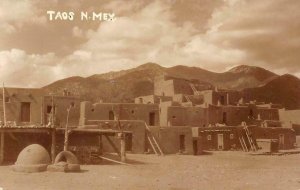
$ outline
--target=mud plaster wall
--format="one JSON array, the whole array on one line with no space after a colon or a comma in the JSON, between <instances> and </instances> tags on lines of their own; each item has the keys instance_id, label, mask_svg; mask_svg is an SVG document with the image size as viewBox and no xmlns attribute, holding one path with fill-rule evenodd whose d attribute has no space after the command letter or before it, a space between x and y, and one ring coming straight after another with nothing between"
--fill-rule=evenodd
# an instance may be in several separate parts
<instances>
[{"instance_id":1,"label":"mud plaster wall","mask_svg":"<svg viewBox=\"0 0 300 190\"><path fill-rule=\"evenodd\" d=\"M21 125L26 124L22 122L21 121L21 103L24 102L29 102L30 104L30 124L34 124L38 125L42 123L41 115L42 109L42 93L43 92L38 89L21 89L9 88L5 88L5 97L9 101L5 103L6 113L6 120L9 121L15 121L17 125ZM3 106L0 107L2 114L3 112ZM3 116L1 113L0 117L3 122ZM2 92L0 95L2 98ZM29 123L27 122L26 122L27 125Z\"/></svg>"},{"instance_id":2,"label":"mud plaster wall","mask_svg":"<svg viewBox=\"0 0 300 190\"><path fill-rule=\"evenodd\" d=\"M81 104L80 119L80 124L81 126L85 124L87 120L109 120L109 112L113 112L115 117L119 116L120 121L121 120L140 120L145 121L149 126L150 124L150 113L154 113L154 123L155 125L159 125L159 106L156 104L118 104L102 103L92 104L89 102L82 102Z\"/></svg>"},{"instance_id":3,"label":"mud plaster wall","mask_svg":"<svg viewBox=\"0 0 300 190\"><path fill-rule=\"evenodd\" d=\"M283 123L284 128L285 127L292 128L292 125L295 124L300 124L300 110L279 110L279 117L280 121L284 122Z\"/></svg>"},{"instance_id":4,"label":"mud plaster wall","mask_svg":"<svg viewBox=\"0 0 300 190\"><path fill-rule=\"evenodd\" d=\"M163 96L173 96L175 94L174 91L174 87L173 80L165 80L167 81L161 80L157 80L157 78L154 84L154 95Z\"/></svg>"},{"instance_id":5,"label":"mud plaster wall","mask_svg":"<svg viewBox=\"0 0 300 190\"><path fill-rule=\"evenodd\" d=\"M168 96L160 96L154 95L150 95L148 96L143 96L135 98L135 103L137 104L141 103L146 104L159 104L162 100L163 102L166 101L171 101L172 99L172 97Z\"/></svg>"},{"instance_id":6,"label":"mud plaster wall","mask_svg":"<svg viewBox=\"0 0 300 190\"><path fill-rule=\"evenodd\" d=\"M229 150L233 147L240 147L239 141L238 138L238 132L235 128L231 127L222 127L216 128L218 127L215 127L211 128L195 128L193 133L194 137L196 136L201 142L201 148L204 150L218 150L218 134L222 134L223 136L223 143L224 147L223 150Z\"/></svg>"},{"instance_id":7,"label":"mud plaster wall","mask_svg":"<svg viewBox=\"0 0 300 190\"><path fill-rule=\"evenodd\" d=\"M186 125L186 111L185 107L173 106L167 108L167 116L166 118L168 125L173 126L182 126Z\"/></svg>"},{"instance_id":8,"label":"mud plaster wall","mask_svg":"<svg viewBox=\"0 0 300 190\"><path fill-rule=\"evenodd\" d=\"M269 128L255 127L250 128L250 129L253 133L256 139L277 139L279 142L279 135L282 134L284 135L284 145L279 147L279 149L290 149L294 148L294 144L296 143L296 134L294 130L286 128Z\"/></svg>"},{"instance_id":9,"label":"mud plaster wall","mask_svg":"<svg viewBox=\"0 0 300 190\"><path fill-rule=\"evenodd\" d=\"M192 132L191 127L185 126L175 126L173 127L150 127L150 131L158 140L162 150L165 154L174 154L179 152L180 150L180 135L184 135L184 139L185 153L188 154L193 154L193 143Z\"/></svg>"},{"instance_id":10,"label":"mud plaster wall","mask_svg":"<svg viewBox=\"0 0 300 190\"><path fill-rule=\"evenodd\" d=\"M53 104L55 108L55 123L56 127L65 127L67 118L67 110L71 105L71 108L69 114L69 126L78 126L79 122L80 112L80 99L75 97L67 96L54 96L53 99ZM52 97L50 96L45 96L44 99L44 123L47 124L49 116L49 114L47 114L47 108L48 106L52 106Z\"/></svg>"},{"instance_id":11,"label":"mud plaster wall","mask_svg":"<svg viewBox=\"0 0 300 190\"><path fill-rule=\"evenodd\" d=\"M191 126L199 126L203 127L208 126L208 110L207 108L195 107L187 107L186 110L186 121L187 121L186 125Z\"/></svg>"}]
</instances>

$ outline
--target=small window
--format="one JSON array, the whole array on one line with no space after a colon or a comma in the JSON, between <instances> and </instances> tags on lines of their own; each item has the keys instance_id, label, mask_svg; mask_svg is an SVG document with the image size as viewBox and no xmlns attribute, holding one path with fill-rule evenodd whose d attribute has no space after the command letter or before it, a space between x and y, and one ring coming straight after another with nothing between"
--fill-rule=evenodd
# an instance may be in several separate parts
<instances>
[{"instance_id":1,"label":"small window","mask_svg":"<svg viewBox=\"0 0 300 190\"><path fill-rule=\"evenodd\" d=\"M75 103L73 102L70 103L71 107L75 107Z\"/></svg>"},{"instance_id":2,"label":"small window","mask_svg":"<svg viewBox=\"0 0 300 190\"><path fill-rule=\"evenodd\" d=\"M96 110L93 108L92 107L91 112L94 112Z\"/></svg>"},{"instance_id":3,"label":"small window","mask_svg":"<svg viewBox=\"0 0 300 190\"><path fill-rule=\"evenodd\" d=\"M172 116L173 119L176 119L176 116Z\"/></svg>"},{"instance_id":4,"label":"small window","mask_svg":"<svg viewBox=\"0 0 300 190\"><path fill-rule=\"evenodd\" d=\"M230 134L230 139L234 139L234 134Z\"/></svg>"},{"instance_id":5,"label":"small window","mask_svg":"<svg viewBox=\"0 0 300 190\"><path fill-rule=\"evenodd\" d=\"M211 140L211 135L207 135L207 140L211 141L209 140Z\"/></svg>"},{"instance_id":6,"label":"small window","mask_svg":"<svg viewBox=\"0 0 300 190\"><path fill-rule=\"evenodd\" d=\"M131 110L131 113L134 114L136 112L133 110Z\"/></svg>"},{"instance_id":7,"label":"small window","mask_svg":"<svg viewBox=\"0 0 300 190\"><path fill-rule=\"evenodd\" d=\"M5 103L10 103L10 97L5 97Z\"/></svg>"}]
</instances>

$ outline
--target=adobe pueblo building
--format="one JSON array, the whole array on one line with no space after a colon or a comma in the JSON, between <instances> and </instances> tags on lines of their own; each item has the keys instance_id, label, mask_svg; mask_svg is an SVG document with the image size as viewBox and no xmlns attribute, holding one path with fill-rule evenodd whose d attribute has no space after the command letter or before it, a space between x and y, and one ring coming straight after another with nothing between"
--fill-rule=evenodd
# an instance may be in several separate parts
<instances>
[{"instance_id":1,"label":"adobe pueblo building","mask_svg":"<svg viewBox=\"0 0 300 190\"><path fill-rule=\"evenodd\" d=\"M92 157L99 157L105 152L116 152L124 162L125 152L136 153L154 153L158 155L171 154L200 154L206 150L228 150L257 151L266 144L277 146L274 150L291 149L295 147L297 127L300 123L295 116L300 112L296 110L291 111L283 109L280 105L249 100L249 96L238 91L220 89L207 83L194 80L186 80L164 75L155 78L154 87L154 94L135 98L134 103L109 103L84 101L80 97L72 96L66 89L62 95L47 94L41 89L4 88L1 95L2 101L0 108L0 118L1 122L0 161L15 161L19 152L29 144L40 144L49 151L53 162L58 150L73 151L81 162L88 163Z\"/></svg>"}]
</instances>

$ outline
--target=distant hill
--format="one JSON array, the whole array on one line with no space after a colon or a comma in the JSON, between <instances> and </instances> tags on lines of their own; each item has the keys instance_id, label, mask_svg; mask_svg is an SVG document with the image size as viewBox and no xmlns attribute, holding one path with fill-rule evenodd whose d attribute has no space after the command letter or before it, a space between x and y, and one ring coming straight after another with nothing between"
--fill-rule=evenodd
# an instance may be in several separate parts
<instances>
[{"instance_id":1,"label":"distant hill","mask_svg":"<svg viewBox=\"0 0 300 190\"><path fill-rule=\"evenodd\" d=\"M177 66L166 69L168 73L179 78L196 79L207 82L219 87L224 88L239 90L246 88L256 87L265 84L278 76L276 74L259 67L242 65L233 68L226 72L222 73L218 73L212 72L196 67Z\"/></svg>"},{"instance_id":2,"label":"distant hill","mask_svg":"<svg viewBox=\"0 0 300 190\"><path fill-rule=\"evenodd\" d=\"M135 97L140 96L153 94L154 77L159 75L166 74L174 77L186 79L196 79L200 81L206 82L218 87L238 90L242 90L246 93L250 93L253 98L259 101L278 103L282 103L290 108L300 107L296 100L300 93L295 89L300 89L297 82L299 79L290 75L279 76L263 68L243 65L235 67L224 73L217 73L209 71L196 67L178 66L166 68L154 63L147 63L135 68L116 72L111 72L103 74L96 74L85 78L76 76L60 80L44 87L43 88L46 92L62 94L63 90L67 89L74 94L82 96L83 99L95 102L102 100L106 102L133 102ZM290 84L292 80L294 85ZM276 90L273 92L269 92L272 90ZM288 93L290 97L286 96Z\"/></svg>"},{"instance_id":3,"label":"distant hill","mask_svg":"<svg viewBox=\"0 0 300 190\"><path fill-rule=\"evenodd\" d=\"M279 103L283 105L288 109L299 109L300 107L300 79L292 75L287 74L278 77L265 85L260 87L244 89L244 93L247 94L247 98L253 100L262 101L268 103Z\"/></svg>"}]
</instances>

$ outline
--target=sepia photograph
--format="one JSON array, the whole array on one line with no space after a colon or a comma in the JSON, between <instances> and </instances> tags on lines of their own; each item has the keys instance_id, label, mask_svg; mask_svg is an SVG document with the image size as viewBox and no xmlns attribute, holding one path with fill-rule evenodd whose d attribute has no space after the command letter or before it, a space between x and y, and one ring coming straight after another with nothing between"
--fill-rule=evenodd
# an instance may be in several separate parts
<instances>
[{"instance_id":1,"label":"sepia photograph","mask_svg":"<svg viewBox=\"0 0 300 190\"><path fill-rule=\"evenodd\" d=\"M0 190L202 190L300 190L300 1L296 0L61 0L0 0Z\"/></svg>"}]
</instances>

